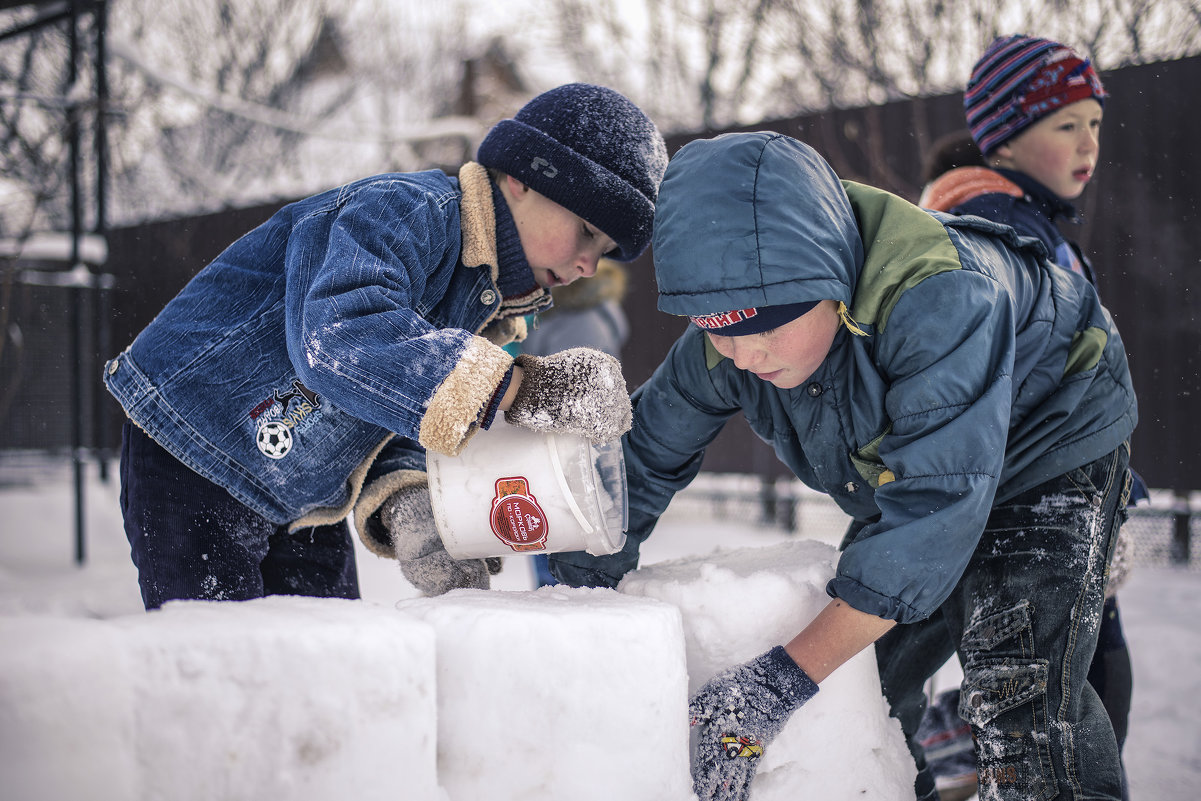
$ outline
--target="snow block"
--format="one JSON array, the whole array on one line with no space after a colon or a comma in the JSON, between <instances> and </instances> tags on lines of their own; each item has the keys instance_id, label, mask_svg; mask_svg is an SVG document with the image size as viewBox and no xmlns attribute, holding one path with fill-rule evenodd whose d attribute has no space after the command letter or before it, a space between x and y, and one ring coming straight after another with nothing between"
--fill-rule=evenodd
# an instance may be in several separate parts
<instances>
[{"instance_id":1,"label":"snow block","mask_svg":"<svg viewBox=\"0 0 1201 801\"><path fill-rule=\"evenodd\" d=\"M434 636L431 627L384 607L346 600L275 596L247 602L174 602L141 617L119 619L136 671L133 683L136 744L143 798L188 801L282 799L324 801L335 798L441 800L436 773L436 713Z\"/></svg>"},{"instance_id":2,"label":"snow block","mask_svg":"<svg viewBox=\"0 0 1201 801\"><path fill-rule=\"evenodd\" d=\"M438 598L406 600L396 607L431 624L436 631L438 672L438 754L443 786L452 801L554 801L561 798L576 801L668 801L693 799L688 759L687 683L680 615L674 607L653 600L623 596L611 590L547 587L527 592L454 591ZM582 736L554 736L564 731L586 733Z\"/></svg>"},{"instance_id":3,"label":"snow block","mask_svg":"<svg viewBox=\"0 0 1201 801\"><path fill-rule=\"evenodd\" d=\"M824 587L834 573L838 554L834 546L806 539L768 547L717 551L709 555L657 563L628 574L618 588L622 594L663 600L681 610L691 694L724 668L750 660L777 644L784 644L809 623L830 600ZM752 787L751 801L792 801L802 797L829 801L911 801L916 770L898 722L890 717L881 690L873 652L869 648L849 661L822 683L818 695L793 715L775 741L766 749Z\"/></svg>"},{"instance_id":4,"label":"snow block","mask_svg":"<svg viewBox=\"0 0 1201 801\"><path fill-rule=\"evenodd\" d=\"M0 619L0 695L0 796L25 801L55 801L79 797L79 788L87 787L87 797L99 801L126 801L137 798L133 708L129 666L117 632L105 622L80 618L24 617Z\"/></svg>"}]
</instances>

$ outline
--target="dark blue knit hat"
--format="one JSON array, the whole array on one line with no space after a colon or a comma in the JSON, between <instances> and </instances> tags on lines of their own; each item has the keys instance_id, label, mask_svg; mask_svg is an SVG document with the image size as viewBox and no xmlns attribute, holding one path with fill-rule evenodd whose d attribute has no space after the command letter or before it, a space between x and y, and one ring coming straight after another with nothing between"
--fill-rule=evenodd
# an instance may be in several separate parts
<instances>
[{"instance_id":1,"label":"dark blue knit hat","mask_svg":"<svg viewBox=\"0 0 1201 801\"><path fill-rule=\"evenodd\" d=\"M505 172L598 228L616 242L618 250L614 257L624 262L637 258L650 243L654 216L654 205L667 162L665 142L653 122L634 103L616 91L592 84L572 83L544 92L526 103L512 119L502 120L492 128L478 148L477 161L484 166Z\"/></svg>"}]
</instances>

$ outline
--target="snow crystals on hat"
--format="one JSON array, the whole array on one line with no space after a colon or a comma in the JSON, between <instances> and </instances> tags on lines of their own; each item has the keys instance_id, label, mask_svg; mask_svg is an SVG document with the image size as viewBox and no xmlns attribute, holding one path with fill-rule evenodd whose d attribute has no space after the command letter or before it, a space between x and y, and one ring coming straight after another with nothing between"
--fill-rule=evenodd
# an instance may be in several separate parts
<instances>
[{"instance_id":1,"label":"snow crystals on hat","mask_svg":"<svg viewBox=\"0 0 1201 801\"><path fill-rule=\"evenodd\" d=\"M616 91L592 84L572 83L549 90L530 100L513 118L500 121L491 130L478 148L477 161L485 167L499 169L589 222L617 243L616 259L628 262L638 257L650 243L657 193L668 161L664 140L653 122L634 103Z\"/></svg>"}]
</instances>

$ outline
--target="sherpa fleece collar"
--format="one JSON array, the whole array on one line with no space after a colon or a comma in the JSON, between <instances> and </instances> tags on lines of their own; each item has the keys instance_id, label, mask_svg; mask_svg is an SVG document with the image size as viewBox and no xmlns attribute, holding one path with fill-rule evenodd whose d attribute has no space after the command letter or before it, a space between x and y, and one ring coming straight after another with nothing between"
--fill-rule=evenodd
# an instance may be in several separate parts
<instances>
[{"instance_id":1,"label":"sherpa fleece collar","mask_svg":"<svg viewBox=\"0 0 1201 801\"><path fill-rule=\"evenodd\" d=\"M499 262L496 245L496 215L492 199L491 180L485 167L475 162L468 162L461 167L458 175L462 196L461 205L462 263L467 267L488 267L493 284L497 283L499 276ZM497 311L496 318L504 318L534 313L550 307L552 303L549 291L539 286L535 292L505 301Z\"/></svg>"}]
</instances>

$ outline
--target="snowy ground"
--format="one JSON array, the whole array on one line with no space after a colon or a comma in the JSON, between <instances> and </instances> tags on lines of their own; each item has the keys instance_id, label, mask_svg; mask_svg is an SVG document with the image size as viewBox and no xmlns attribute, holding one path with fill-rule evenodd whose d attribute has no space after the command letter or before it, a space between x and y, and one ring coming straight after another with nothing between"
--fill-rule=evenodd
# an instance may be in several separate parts
<instances>
[{"instance_id":1,"label":"snowy ground","mask_svg":"<svg viewBox=\"0 0 1201 801\"><path fill-rule=\"evenodd\" d=\"M74 564L73 523L74 505L69 468L30 462L29 467L6 465L0 472L0 616L26 618L31 625L44 618L49 630L57 617L106 619L139 614L142 608L119 518L116 483L101 483L89 467L86 484L87 559L83 567ZM1171 801L1193 797L1201 777L1201 729L1197 701L1201 694L1201 631L1196 622L1201 608L1201 572L1145 563L1136 567L1119 596L1134 663L1135 695L1126 757L1134 801ZM644 565L712 551L716 547L770 546L796 540L796 535L721 516L681 497L644 548ZM392 563L361 552L360 571L363 598L387 606L416 596ZM495 589L521 591L533 587L527 560L515 556L495 582ZM806 532L828 541L837 537L837 519L826 525L809 525ZM0 741L12 741L20 733L0 731Z\"/></svg>"}]
</instances>

